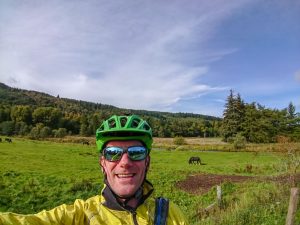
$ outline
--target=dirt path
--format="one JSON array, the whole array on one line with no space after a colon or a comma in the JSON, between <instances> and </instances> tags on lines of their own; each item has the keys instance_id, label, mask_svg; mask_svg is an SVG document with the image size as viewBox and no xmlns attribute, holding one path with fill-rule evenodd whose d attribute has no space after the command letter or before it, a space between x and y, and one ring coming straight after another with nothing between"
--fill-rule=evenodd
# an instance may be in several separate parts
<instances>
[{"instance_id":1,"label":"dirt path","mask_svg":"<svg viewBox=\"0 0 300 225\"><path fill-rule=\"evenodd\" d=\"M181 189L189 193L196 194L202 194L208 192L213 186L221 184L225 182L230 182L235 183L242 182L250 180L263 181L270 181L282 183L287 183L290 181L290 177L287 175L276 176L256 177L250 176L228 175L206 174L196 174L198 175L194 175L188 176L186 180L178 182L176 185ZM300 182L300 174L296 174L296 182Z\"/></svg>"}]
</instances>

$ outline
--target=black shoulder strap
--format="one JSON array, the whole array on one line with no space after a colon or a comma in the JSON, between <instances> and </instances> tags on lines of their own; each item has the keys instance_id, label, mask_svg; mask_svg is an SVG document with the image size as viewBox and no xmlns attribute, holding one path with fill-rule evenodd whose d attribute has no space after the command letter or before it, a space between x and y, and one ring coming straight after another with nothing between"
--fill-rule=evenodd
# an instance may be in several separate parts
<instances>
[{"instance_id":1,"label":"black shoulder strap","mask_svg":"<svg viewBox=\"0 0 300 225\"><path fill-rule=\"evenodd\" d=\"M169 200L165 198L161 197L157 197L159 198L156 198L155 215L155 219L154 224L157 225L165 225L167 224L167 220L169 207Z\"/></svg>"}]
</instances>

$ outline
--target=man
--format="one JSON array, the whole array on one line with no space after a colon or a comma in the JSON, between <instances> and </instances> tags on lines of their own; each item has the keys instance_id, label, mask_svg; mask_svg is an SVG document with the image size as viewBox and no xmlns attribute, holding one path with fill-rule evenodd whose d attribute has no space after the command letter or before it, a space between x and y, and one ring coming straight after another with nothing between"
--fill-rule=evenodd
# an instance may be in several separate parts
<instances>
[{"instance_id":1,"label":"man","mask_svg":"<svg viewBox=\"0 0 300 225\"><path fill-rule=\"evenodd\" d=\"M148 123L136 115L130 116L113 116L104 122L96 132L96 141L98 150L100 154L99 163L104 174L104 181L105 185L100 196L95 196L85 201L77 199L73 205L61 205L49 211L45 210L39 213L30 215L22 215L11 213L0 213L0 225L13 224L63 224L67 225L80 224L100 225L105 224L128 224L137 225L152 224L185 225L187 223L182 213L176 205L162 198L156 199L152 197L153 187L150 182L146 180L147 173L150 163L150 158L149 154L152 146L152 131Z\"/></svg>"}]
</instances>

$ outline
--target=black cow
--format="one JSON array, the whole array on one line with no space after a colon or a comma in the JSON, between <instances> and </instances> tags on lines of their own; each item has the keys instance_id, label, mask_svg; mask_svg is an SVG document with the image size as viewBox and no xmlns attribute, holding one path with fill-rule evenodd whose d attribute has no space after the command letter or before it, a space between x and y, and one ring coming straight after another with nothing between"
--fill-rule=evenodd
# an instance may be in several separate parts
<instances>
[{"instance_id":1,"label":"black cow","mask_svg":"<svg viewBox=\"0 0 300 225\"><path fill-rule=\"evenodd\" d=\"M200 157L190 157L189 162L188 160L189 164L201 164L201 160Z\"/></svg>"}]
</instances>

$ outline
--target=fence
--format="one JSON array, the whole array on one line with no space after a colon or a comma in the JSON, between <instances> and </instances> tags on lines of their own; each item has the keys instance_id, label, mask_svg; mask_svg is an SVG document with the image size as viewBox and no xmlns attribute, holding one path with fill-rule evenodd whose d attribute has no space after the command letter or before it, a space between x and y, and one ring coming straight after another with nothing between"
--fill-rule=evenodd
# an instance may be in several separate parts
<instances>
[{"instance_id":1,"label":"fence","mask_svg":"<svg viewBox=\"0 0 300 225\"><path fill-rule=\"evenodd\" d=\"M297 206L299 198L299 188L291 188L291 192L290 197L288 211L286 219L286 224L284 225L294 225L295 217L297 209ZM222 205L222 191L221 186L218 185L217 188L217 201L205 208L205 212L209 213L208 212L217 206L218 206L220 210L223 206Z\"/></svg>"},{"instance_id":2,"label":"fence","mask_svg":"<svg viewBox=\"0 0 300 225\"><path fill-rule=\"evenodd\" d=\"M286 219L286 224L284 225L294 225L294 223L297 207L299 196L299 188L291 188L291 191L289 204L288 211Z\"/></svg>"}]
</instances>

